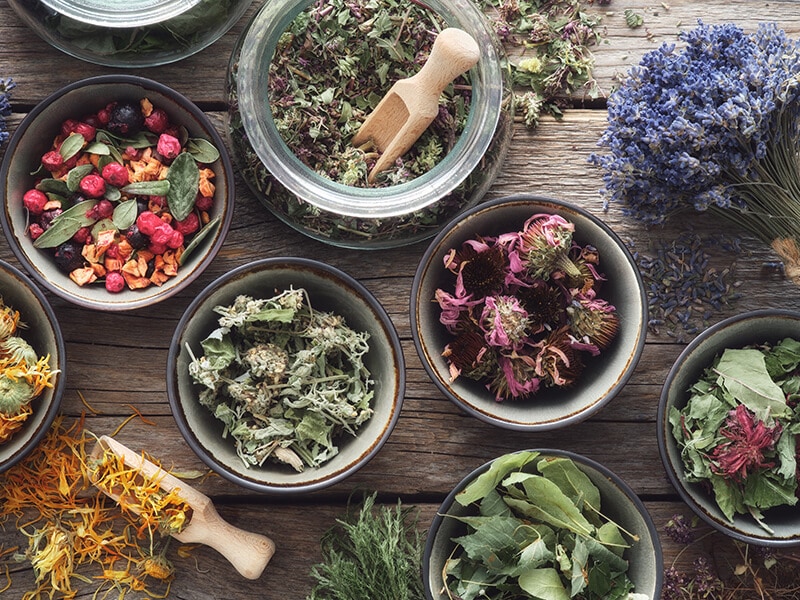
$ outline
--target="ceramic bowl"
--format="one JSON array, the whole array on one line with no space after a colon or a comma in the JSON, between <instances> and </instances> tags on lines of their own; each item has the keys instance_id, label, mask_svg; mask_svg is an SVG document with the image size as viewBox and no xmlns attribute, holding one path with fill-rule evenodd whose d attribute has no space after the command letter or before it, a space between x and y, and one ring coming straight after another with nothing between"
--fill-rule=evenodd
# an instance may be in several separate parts
<instances>
[{"instance_id":1,"label":"ceramic bowl","mask_svg":"<svg viewBox=\"0 0 800 600\"><path fill-rule=\"evenodd\" d=\"M364 286L342 271L318 261L298 258L269 258L246 264L219 278L202 291L186 310L175 331L168 354L167 387L170 405L178 426L188 444L208 466L227 479L249 489L272 494L289 494L315 491L340 482L363 466L377 453L388 438L400 414L405 386L405 363L396 330L382 306ZM260 467L246 467L238 455L232 440L223 438L223 424L198 402L199 386L194 384L187 370L192 359L188 349L192 349L197 357L202 351L199 343L218 327L218 315L212 311L214 306L231 304L237 296L244 294L256 298L270 298L289 287L306 289L313 309L339 314L353 330L369 332L369 348L364 361L374 382L373 416L357 430L356 436L344 435L338 438L339 453L321 466L297 472L287 466L267 461Z\"/></svg>"},{"instance_id":2,"label":"ceramic bowl","mask_svg":"<svg viewBox=\"0 0 800 600\"><path fill-rule=\"evenodd\" d=\"M493 425L521 431L547 430L567 426L587 418L602 408L620 391L632 374L642 352L646 337L647 303L641 276L629 251L619 237L601 220L579 207L557 200L528 195L518 195L490 201L482 204L449 223L430 244L417 269L413 283L410 306L413 339L424 368L442 393L465 412ZM498 401L483 384L460 376L451 383L448 364L441 352L453 338L440 322L440 307L434 300L436 290L440 288L453 292L454 276L444 267L443 260L451 249L460 248L463 242L476 236L492 236L521 230L525 221L536 213L558 214L575 225L574 242L596 246L600 257L600 270L607 276L598 295L616 307L620 323L618 332L610 347L598 356L587 358L585 370L572 386L542 388L526 400Z\"/></svg>"},{"instance_id":3,"label":"ceramic bowl","mask_svg":"<svg viewBox=\"0 0 800 600\"><path fill-rule=\"evenodd\" d=\"M684 409L690 397L689 388L700 379L705 369L711 365L717 355L728 349L742 348L752 344L775 343L787 337L800 340L800 313L775 309L762 309L733 316L708 328L687 345L668 373L661 394L657 419L657 435L660 454L669 479L684 501L707 524L731 537L744 542L773 547L800 545L800 512L796 507L778 507L764 511L764 522L775 532L771 535L749 516L738 515L730 523L717 506L713 496L701 483L687 482L678 445L673 436L669 420L670 409Z\"/></svg>"},{"instance_id":4,"label":"ceramic bowl","mask_svg":"<svg viewBox=\"0 0 800 600\"><path fill-rule=\"evenodd\" d=\"M663 556L656 528L644 505L625 481L602 465L584 456L566 451L551 449L534 449L530 452L539 452L541 457L558 457L571 459L599 490L601 499L601 509L604 515L629 532L639 536L639 540L626 550L622 557L629 562L628 575L635 586L635 592L653 600L660 600L663 574ZM430 526L424 551L422 570L425 596L427 600L447 600L448 596L443 591L443 570L448 559L452 557L457 545L453 540L467 532L464 524L451 517L463 517L477 514L474 505L463 506L454 499L470 483L489 469L494 461L489 461L465 477L450 493L441 505ZM534 463L530 463L522 469L529 472L534 470Z\"/></svg>"},{"instance_id":5,"label":"ceramic bowl","mask_svg":"<svg viewBox=\"0 0 800 600\"><path fill-rule=\"evenodd\" d=\"M25 458L46 434L59 410L66 383L66 358L64 342L59 324L52 308L42 291L20 270L4 261L0 261L0 296L4 305L20 312L20 320L26 327L20 327L15 335L22 337L36 352L38 356L50 356L49 364L51 371L57 371L52 381L52 387L46 389L32 401L33 412L26 420L23 426L15 432L9 441L0 444L0 472L7 470Z\"/></svg>"},{"instance_id":6,"label":"ceramic bowl","mask_svg":"<svg viewBox=\"0 0 800 600\"><path fill-rule=\"evenodd\" d=\"M222 138L204 113L188 99L170 88L152 80L128 75L105 75L74 82L57 91L41 102L24 118L10 139L0 170L0 197L3 203L0 217L5 235L12 250L24 268L36 282L51 292L79 306L106 311L123 311L150 305L172 296L196 279L211 262L222 245L233 215L234 188L233 169ZM177 275L162 284L134 290L126 288L118 293L109 293L101 282L79 286L55 265L51 251L36 248L27 232L29 219L21 198L35 183L36 177L30 174L38 168L42 155L47 152L65 120L78 118L97 111L113 101L138 101L146 96L155 107L161 107L167 112L172 123L184 126L192 138L203 138L213 144L220 152L220 158L210 166L215 172L215 193L213 206L209 212L210 220L219 219L218 224L186 258Z\"/></svg>"}]
</instances>

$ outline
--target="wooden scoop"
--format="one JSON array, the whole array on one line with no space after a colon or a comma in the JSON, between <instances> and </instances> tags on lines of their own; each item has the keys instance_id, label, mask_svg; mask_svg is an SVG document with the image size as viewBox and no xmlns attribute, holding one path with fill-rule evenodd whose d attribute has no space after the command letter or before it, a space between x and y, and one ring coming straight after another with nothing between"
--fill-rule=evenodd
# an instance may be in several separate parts
<instances>
[{"instance_id":1,"label":"wooden scoop","mask_svg":"<svg viewBox=\"0 0 800 600\"><path fill-rule=\"evenodd\" d=\"M102 435L91 452L91 460L102 461L106 452L110 451L122 458L125 465L140 472L144 478L157 483L166 493L176 488L176 492L192 509L191 515L188 525L178 533L173 533L172 536L183 543L201 543L215 548L233 565L240 574L249 579L257 579L261 574L275 552L275 546L272 540L262 535L245 531L231 525L220 517L209 498L182 481L110 437ZM124 505L125 499L97 484L95 474L89 469L93 482L105 494ZM135 512L133 507L127 507Z\"/></svg>"},{"instance_id":2,"label":"wooden scoop","mask_svg":"<svg viewBox=\"0 0 800 600\"><path fill-rule=\"evenodd\" d=\"M361 146L371 138L375 148L382 153L368 176L368 181L373 182L377 174L391 165L410 148L438 114L440 96L446 86L454 79L477 63L480 55L480 49L476 41L465 31L455 28L447 28L440 32L434 43L428 60L419 72L411 77L397 81L364 122L352 140L353 146Z\"/></svg>"}]
</instances>

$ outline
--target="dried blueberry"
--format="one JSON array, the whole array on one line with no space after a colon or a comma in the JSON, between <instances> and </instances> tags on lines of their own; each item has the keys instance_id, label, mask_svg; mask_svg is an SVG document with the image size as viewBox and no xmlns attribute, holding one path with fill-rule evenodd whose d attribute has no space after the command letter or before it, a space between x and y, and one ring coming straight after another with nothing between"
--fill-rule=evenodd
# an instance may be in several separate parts
<instances>
[{"instance_id":1,"label":"dried blueberry","mask_svg":"<svg viewBox=\"0 0 800 600\"><path fill-rule=\"evenodd\" d=\"M68 273L83 266L84 260L81 251L81 246L71 241L67 241L60 245L55 249L54 256L56 264L63 272Z\"/></svg>"},{"instance_id":2,"label":"dried blueberry","mask_svg":"<svg viewBox=\"0 0 800 600\"><path fill-rule=\"evenodd\" d=\"M138 133L142 128L144 124L144 118L138 105L132 103L122 102L115 105L111 110L107 127L110 132L117 135L128 136Z\"/></svg>"},{"instance_id":3,"label":"dried blueberry","mask_svg":"<svg viewBox=\"0 0 800 600\"><path fill-rule=\"evenodd\" d=\"M126 237L129 244L136 250L143 248L149 244L149 237L140 232L139 228L134 224L126 231Z\"/></svg>"}]
</instances>

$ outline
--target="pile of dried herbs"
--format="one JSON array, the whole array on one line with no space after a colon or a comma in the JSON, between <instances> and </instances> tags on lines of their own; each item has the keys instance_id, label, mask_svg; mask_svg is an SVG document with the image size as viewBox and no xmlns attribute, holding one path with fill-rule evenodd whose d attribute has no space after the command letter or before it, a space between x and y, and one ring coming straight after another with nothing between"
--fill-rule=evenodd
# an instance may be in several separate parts
<instances>
[{"instance_id":1,"label":"pile of dried herbs","mask_svg":"<svg viewBox=\"0 0 800 600\"><path fill-rule=\"evenodd\" d=\"M349 141L395 81L417 74L427 58L437 34L445 25L435 13L420 3L409 3L398 0L327 0L317 2L297 16L282 35L270 66L269 92L272 115L280 135L297 157L318 174L346 185L366 187L368 171L378 154L368 145L356 149ZM469 109L471 92L466 74L445 90L440 104L439 115L410 151L391 168L379 175L374 185L381 187L405 182L430 170L454 145L464 126Z\"/></svg>"},{"instance_id":2,"label":"pile of dried herbs","mask_svg":"<svg viewBox=\"0 0 800 600\"><path fill-rule=\"evenodd\" d=\"M724 350L704 372L700 379L691 386L689 401L683 409L672 407L668 416L672 432L680 450L687 481L707 485L722 513L731 522L736 514L750 514L766 532L772 533L763 512L771 508L797 505L798 450L795 439L800 431L800 375L800 342L786 337L778 343Z\"/></svg>"},{"instance_id":3,"label":"pile of dried herbs","mask_svg":"<svg viewBox=\"0 0 800 600\"><path fill-rule=\"evenodd\" d=\"M420 574L424 538L416 527L416 519L412 509L403 506L400 500L393 509L387 506L375 506L376 494L366 496L357 515L349 514L328 531L322 540L323 562L313 566L311 574L316 583L307 600L418 600L424 597Z\"/></svg>"},{"instance_id":4,"label":"pile of dried herbs","mask_svg":"<svg viewBox=\"0 0 800 600\"><path fill-rule=\"evenodd\" d=\"M445 589L441 592L452 600L510 600L514 598L530 598L597 600L627 600L644 596L633 592L633 584L627 576L628 564L623 554L637 538L603 515L600 492L585 473L568 457L546 456L532 450L505 455L495 460L489 468L466 486L454 499L459 505L475 507L475 514L463 517L447 515L466 524L467 534L454 539L458 547L444 565Z\"/></svg>"},{"instance_id":5,"label":"pile of dried herbs","mask_svg":"<svg viewBox=\"0 0 800 600\"><path fill-rule=\"evenodd\" d=\"M239 295L231 306L215 306L220 327L211 332L201 343L204 354L197 357L188 349L193 359L189 366L189 374L202 388L198 400L225 425L224 435L234 438L237 452L246 466L263 465L267 460L290 465L297 471L322 465L338 453L338 440L344 434L355 436L359 427L372 416L373 381L363 359L368 350L369 333L352 330L340 315L313 310L306 290L290 288L271 298L259 299Z\"/></svg>"},{"instance_id":6,"label":"pile of dried herbs","mask_svg":"<svg viewBox=\"0 0 800 600\"><path fill-rule=\"evenodd\" d=\"M509 54L515 91L517 112L528 126L536 126L542 113L560 117L564 109L572 105L571 95L581 92L592 100L599 97L601 92L592 76L594 61L590 48L599 42L600 17L585 12L585 3L576 0L478 0L490 20Z\"/></svg>"}]
</instances>

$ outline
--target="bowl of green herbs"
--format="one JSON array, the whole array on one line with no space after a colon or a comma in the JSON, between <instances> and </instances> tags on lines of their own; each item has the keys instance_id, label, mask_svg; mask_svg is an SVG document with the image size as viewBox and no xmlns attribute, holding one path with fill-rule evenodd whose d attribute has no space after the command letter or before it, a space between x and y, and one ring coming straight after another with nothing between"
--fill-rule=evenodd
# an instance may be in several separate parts
<instances>
[{"instance_id":1,"label":"bowl of green herbs","mask_svg":"<svg viewBox=\"0 0 800 600\"><path fill-rule=\"evenodd\" d=\"M682 498L699 517L712 527L738 540L765 546L780 547L800 544L800 514L797 509L798 495L798 454L797 435L800 430L800 313L774 309L763 309L740 314L720 322L703 332L686 347L672 367L663 386L658 413L658 440L661 457L670 480Z\"/></svg>"},{"instance_id":2,"label":"bowl of green herbs","mask_svg":"<svg viewBox=\"0 0 800 600\"><path fill-rule=\"evenodd\" d=\"M335 267L309 259L282 257L259 260L241 266L213 281L187 308L175 331L168 354L167 385L170 404L179 429L189 445L206 464L222 476L249 489L272 494L290 494L318 490L340 482L366 464L384 446L400 414L405 386L404 358L397 333L382 305L361 283Z\"/></svg>"},{"instance_id":3,"label":"bowl of green herbs","mask_svg":"<svg viewBox=\"0 0 800 600\"><path fill-rule=\"evenodd\" d=\"M423 556L423 579L426 600L525 598L579 598L583 600L655 600L661 597L663 559L656 529L643 503L622 479L595 461L571 452L549 449L533 449L506 454L484 464L465 477L445 499L431 524Z\"/></svg>"}]
</instances>

